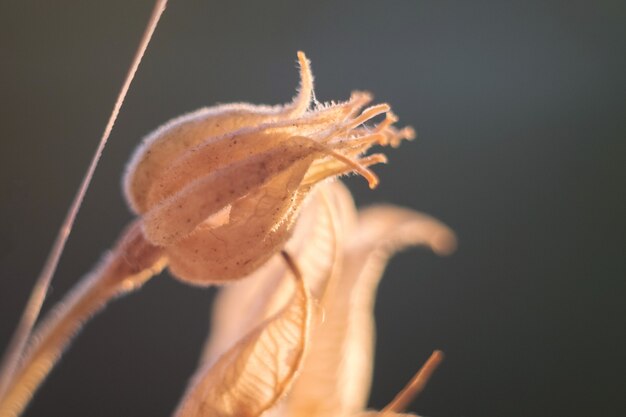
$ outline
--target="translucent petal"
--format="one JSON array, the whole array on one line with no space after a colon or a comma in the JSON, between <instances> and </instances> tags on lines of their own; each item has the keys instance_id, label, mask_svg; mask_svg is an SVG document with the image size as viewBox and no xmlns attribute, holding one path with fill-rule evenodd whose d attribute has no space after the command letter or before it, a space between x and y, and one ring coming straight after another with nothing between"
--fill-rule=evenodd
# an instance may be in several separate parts
<instances>
[{"instance_id":1,"label":"translucent petal","mask_svg":"<svg viewBox=\"0 0 626 417\"><path fill-rule=\"evenodd\" d=\"M446 226L432 218L410 210L388 206L379 206L365 210L359 217L359 222L349 240L340 273L332 279L329 288L322 301L322 307L325 313L325 321L313 327L311 347L308 353L300 376L295 384L287 402L287 415L298 416L339 416L357 413L365 408L371 382L374 335L373 309L376 290L389 256L408 245L427 244L442 254L454 248L454 235Z\"/></svg>"},{"instance_id":2,"label":"translucent petal","mask_svg":"<svg viewBox=\"0 0 626 417\"><path fill-rule=\"evenodd\" d=\"M376 205L359 211L359 226L356 233L351 241L351 251L360 250L377 249L385 252L389 255L408 246L423 245L430 247L434 252L440 255L446 255L452 253L456 247L456 238L453 232L443 223L428 215L409 209L388 205Z\"/></svg>"},{"instance_id":3,"label":"translucent petal","mask_svg":"<svg viewBox=\"0 0 626 417\"><path fill-rule=\"evenodd\" d=\"M300 366L307 341L311 310L309 295L303 281L298 279L295 294L290 304L272 318L262 324L243 338L234 346L221 356L216 363L204 365L193 379L188 390L175 414L176 417L199 417L207 416L224 417L228 416L247 417L258 416L277 402L284 394L292 382Z\"/></svg>"},{"instance_id":4,"label":"translucent petal","mask_svg":"<svg viewBox=\"0 0 626 417\"><path fill-rule=\"evenodd\" d=\"M300 216L292 237L287 244L286 249L297 262L305 278L307 285L316 297L325 289L327 280L338 263L340 245L338 241L343 231L338 229L352 223L344 219L356 220L356 212L351 196L343 184L336 182L321 185L306 203ZM212 317L211 334L203 353L203 360L206 364L215 362L219 356L259 323L276 312L279 307L285 304L286 300L292 292L291 280L285 280L286 269L282 259L275 257L261 268L242 280L222 288L216 300Z\"/></svg>"}]
</instances>

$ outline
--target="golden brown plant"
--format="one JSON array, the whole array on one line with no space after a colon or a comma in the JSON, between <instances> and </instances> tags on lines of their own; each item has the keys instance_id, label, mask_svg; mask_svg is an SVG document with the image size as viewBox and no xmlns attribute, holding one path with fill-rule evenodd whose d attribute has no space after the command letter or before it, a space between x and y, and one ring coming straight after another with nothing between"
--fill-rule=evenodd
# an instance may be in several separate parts
<instances>
[{"instance_id":1,"label":"golden brown plant","mask_svg":"<svg viewBox=\"0 0 626 417\"><path fill-rule=\"evenodd\" d=\"M238 279L254 271L281 248L289 237L302 204L315 185L329 178L355 171L367 178L372 189L379 182L367 166L386 161L382 154L364 155L373 144L394 144L413 137L412 129L397 130L391 124L397 120L385 103L360 110L371 98L368 93L355 92L349 101L337 104L319 104L311 108L313 85L309 62L301 51L298 55L301 74L300 92L290 105L271 107L240 103L201 109L168 122L146 138L131 160L124 181L127 199L135 212L141 216L146 238L153 244L164 247L169 260L169 268L175 276L191 283L206 284ZM386 119L373 129L362 127L364 123L381 114L386 114Z\"/></svg>"},{"instance_id":2,"label":"golden brown plant","mask_svg":"<svg viewBox=\"0 0 626 417\"><path fill-rule=\"evenodd\" d=\"M349 192L340 182L331 182L319 187L304 209L293 237L286 246L298 268L288 267L277 256L246 279L222 289L213 313L212 333L205 348L202 363L175 415L179 417L222 416L257 416L267 410L266 416L322 417L327 416L355 416L364 412L371 383L374 334L373 306L377 287L388 259L393 253L409 245L426 245L439 254L449 254L455 247L455 237L446 226L428 216L393 206L376 206L357 212ZM427 375L421 374L402 396L390 404L385 413L401 411L407 405L406 398L422 388ZM285 277L296 268L315 302L313 310L306 302L306 290ZM442 357L437 352L424 371L430 374Z\"/></svg>"},{"instance_id":3,"label":"golden brown plant","mask_svg":"<svg viewBox=\"0 0 626 417\"><path fill-rule=\"evenodd\" d=\"M384 154L366 154L373 145L395 145L414 136L411 128L395 129L396 118L386 103L364 108L371 100L370 93L356 91L346 102L323 104L313 100L313 78L307 58L299 51L301 87L292 103L282 106L261 106L243 103L206 108L173 119L148 136L131 159L123 182L129 206L139 217L122 234L116 246L31 333L41 302L93 169L92 165L24 316L0 372L0 417L19 416L83 323L114 297L140 288L144 282L167 266L175 277L194 284L205 285L237 281L223 289L214 310L213 334L207 343L202 362L176 412L176 417L285 415L294 416L354 416L363 414L371 381L374 329L372 314L376 289L387 261L394 252L410 245L426 245L439 254L447 254L455 248L454 234L443 224L425 215L392 206L378 206L357 212L348 190L335 177L354 172L362 175L373 189L379 182L369 166L386 161ZM410 395L418 392L442 356L437 352L414 382L381 413L393 415L403 410ZM165 2L160 0L141 45L144 49ZM120 96L127 90L142 53L141 47ZM110 120L94 162L113 127ZM386 115L378 124L365 125L379 115ZM111 121L122 105L118 99Z\"/></svg>"}]
</instances>

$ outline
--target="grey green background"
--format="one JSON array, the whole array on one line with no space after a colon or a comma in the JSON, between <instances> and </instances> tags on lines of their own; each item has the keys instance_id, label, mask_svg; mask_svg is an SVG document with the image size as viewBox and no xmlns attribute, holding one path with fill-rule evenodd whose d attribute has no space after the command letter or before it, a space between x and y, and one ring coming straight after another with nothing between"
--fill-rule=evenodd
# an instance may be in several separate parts
<instances>
[{"instance_id":1,"label":"grey green background","mask_svg":"<svg viewBox=\"0 0 626 417\"><path fill-rule=\"evenodd\" d=\"M430 416L616 416L625 414L625 260L626 8L622 1L298 1L220 2L171 0L119 119L69 243L49 299L56 300L93 265L131 217L120 195L120 177L126 160L141 136L172 116L218 102L282 103L290 99L296 86L295 51L304 49L312 60L319 100L344 99L355 88L372 90L380 101L389 101L403 122L417 127L419 140L388 152L390 165L377 168L383 183L372 193L358 177L348 181L360 204L383 201L416 208L444 220L459 234L460 247L455 255L441 260L423 250L412 250L394 258L382 283L376 310L378 326L377 360L371 406L379 408L386 404L435 348L444 349L448 358L411 410ZM4 347L104 125L152 5L150 1L3 1L0 7L0 344ZM195 365L206 331L212 290L187 287L163 275L136 294L118 301L87 326L29 408L26 416L169 416Z\"/></svg>"}]
</instances>

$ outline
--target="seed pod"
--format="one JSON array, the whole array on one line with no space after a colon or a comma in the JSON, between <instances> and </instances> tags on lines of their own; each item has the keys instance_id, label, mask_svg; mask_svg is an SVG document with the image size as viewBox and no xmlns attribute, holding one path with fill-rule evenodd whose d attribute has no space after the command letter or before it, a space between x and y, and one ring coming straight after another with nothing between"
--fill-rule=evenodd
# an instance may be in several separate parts
<instances>
[{"instance_id":1,"label":"seed pod","mask_svg":"<svg viewBox=\"0 0 626 417\"><path fill-rule=\"evenodd\" d=\"M354 92L349 100L341 103L319 104L310 109L313 85L309 62L301 51L298 55L300 64L301 80L300 92L290 105L273 107L244 104L234 104L205 109L174 119L148 136L131 160L123 183L130 207L143 217L143 226L146 237L151 243L165 248L173 275L192 283L205 284L238 279L252 272L284 246L306 196L316 184L330 177L355 172L365 177L373 189L379 181L367 166L386 161L383 154L363 155L373 144L397 145L400 140L414 137L411 128L397 130L391 126L397 120L386 103L360 110L372 99L367 92ZM364 122L384 113L387 117L374 128L363 127Z\"/></svg>"}]
</instances>

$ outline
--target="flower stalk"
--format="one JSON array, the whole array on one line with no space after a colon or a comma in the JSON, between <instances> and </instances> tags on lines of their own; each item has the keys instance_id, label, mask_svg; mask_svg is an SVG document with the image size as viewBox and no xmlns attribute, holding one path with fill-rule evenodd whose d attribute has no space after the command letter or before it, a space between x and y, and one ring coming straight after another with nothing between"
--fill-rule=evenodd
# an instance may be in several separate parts
<instances>
[{"instance_id":1,"label":"flower stalk","mask_svg":"<svg viewBox=\"0 0 626 417\"><path fill-rule=\"evenodd\" d=\"M120 296L136 290L165 267L166 261L162 249L147 242L143 236L139 222L134 222L123 233L113 250L106 254L101 262L91 273L84 277L70 293L54 309L36 329L31 337L24 353L18 363L16 369L8 381L6 392L0 399L0 417L14 417L20 415L37 389L51 370L73 337L87 320L105 307L108 302Z\"/></svg>"}]
</instances>

